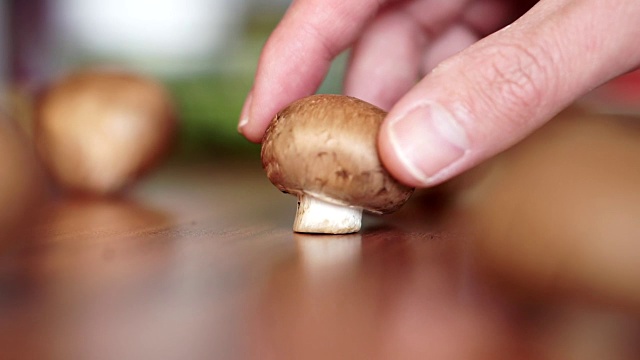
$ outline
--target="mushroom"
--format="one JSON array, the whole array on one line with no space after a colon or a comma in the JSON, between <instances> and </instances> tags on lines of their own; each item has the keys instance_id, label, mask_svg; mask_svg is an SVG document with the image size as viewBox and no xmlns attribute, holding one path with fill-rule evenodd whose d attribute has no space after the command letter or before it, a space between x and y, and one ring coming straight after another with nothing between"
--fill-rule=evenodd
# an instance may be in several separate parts
<instances>
[{"instance_id":1,"label":"mushroom","mask_svg":"<svg viewBox=\"0 0 640 360\"><path fill-rule=\"evenodd\" d=\"M277 114L264 134L261 154L263 166L270 181L281 191L298 197L298 206L293 228L294 232L341 234L360 231L363 210L377 214L383 214L395 211L411 196L413 189L398 182L384 169L377 154L376 139L386 112L364 101L351 97L339 95L313 95L294 102Z\"/></svg>"},{"instance_id":2,"label":"mushroom","mask_svg":"<svg viewBox=\"0 0 640 360\"><path fill-rule=\"evenodd\" d=\"M60 184L69 189L87 193L106 194L117 192L151 168L166 154L176 131L176 113L169 95L165 88L154 80L138 75L117 70L99 70L95 69L70 74L47 88L39 98L36 106L34 135L39 155L51 174Z\"/></svg>"}]
</instances>

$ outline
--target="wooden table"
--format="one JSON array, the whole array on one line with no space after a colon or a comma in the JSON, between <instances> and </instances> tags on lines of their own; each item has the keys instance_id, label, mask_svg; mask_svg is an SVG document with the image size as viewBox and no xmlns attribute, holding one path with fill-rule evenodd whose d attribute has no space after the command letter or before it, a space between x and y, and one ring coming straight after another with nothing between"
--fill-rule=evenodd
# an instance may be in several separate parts
<instances>
[{"instance_id":1,"label":"wooden table","mask_svg":"<svg viewBox=\"0 0 640 360\"><path fill-rule=\"evenodd\" d=\"M291 229L296 200L277 191L265 178L257 160L242 163L168 166L141 183L124 197L112 199L83 199L57 198L21 240L19 249L4 256L0 266L0 359L307 359L370 359L383 358L484 359L637 358L638 322L626 312L594 305L527 299L479 271L465 236L465 223L432 194L419 193L396 214L381 218L366 217L362 232L345 236L321 236L294 234Z\"/></svg>"}]
</instances>

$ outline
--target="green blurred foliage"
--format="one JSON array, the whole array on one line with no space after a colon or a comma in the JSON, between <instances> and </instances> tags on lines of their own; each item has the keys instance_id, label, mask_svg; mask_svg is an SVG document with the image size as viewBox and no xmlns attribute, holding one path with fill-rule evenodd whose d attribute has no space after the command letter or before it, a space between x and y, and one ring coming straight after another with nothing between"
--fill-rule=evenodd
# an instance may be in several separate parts
<instances>
[{"instance_id":1,"label":"green blurred foliage","mask_svg":"<svg viewBox=\"0 0 640 360\"><path fill-rule=\"evenodd\" d=\"M246 95L251 86L250 78L245 76L238 76L219 74L210 74L206 76L167 81L168 86L174 97L177 104L181 122L178 151L178 155L192 157L249 156L257 152L258 146L247 141L237 132L237 122Z\"/></svg>"},{"instance_id":2,"label":"green blurred foliage","mask_svg":"<svg viewBox=\"0 0 640 360\"><path fill-rule=\"evenodd\" d=\"M165 80L177 103L181 119L181 130L176 155L181 158L236 157L250 157L259 156L260 146L249 142L237 132L237 125L244 100L252 85L260 52L267 38L280 19L281 13L266 14L262 13L248 19L244 33L222 57L216 60L215 71L181 78ZM347 55L343 54L336 59L318 93L341 93L342 75L344 71Z\"/></svg>"}]
</instances>

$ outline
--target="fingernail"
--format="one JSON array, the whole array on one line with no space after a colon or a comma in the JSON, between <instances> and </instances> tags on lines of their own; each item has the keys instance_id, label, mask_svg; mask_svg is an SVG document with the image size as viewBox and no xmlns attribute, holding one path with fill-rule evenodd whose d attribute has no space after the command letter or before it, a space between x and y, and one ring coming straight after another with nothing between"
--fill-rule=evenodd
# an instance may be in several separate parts
<instances>
[{"instance_id":1,"label":"fingernail","mask_svg":"<svg viewBox=\"0 0 640 360\"><path fill-rule=\"evenodd\" d=\"M402 162L406 169L417 181L426 186L437 182L447 175L447 170L464 156L467 151L469 144L468 139L463 128L458 125L450 113L440 105L431 103L418 106L405 115L395 119L391 120L389 131L389 139L398 159Z\"/></svg>"},{"instance_id":2,"label":"fingernail","mask_svg":"<svg viewBox=\"0 0 640 360\"><path fill-rule=\"evenodd\" d=\"M252 100L252 92L249 92L246 99L241 112L240 119L238 125L238 129L237 127L238 132L242 133L242 129L248 124L249 120L249 110L251 106Z\"/></svg>"}]
</instances>

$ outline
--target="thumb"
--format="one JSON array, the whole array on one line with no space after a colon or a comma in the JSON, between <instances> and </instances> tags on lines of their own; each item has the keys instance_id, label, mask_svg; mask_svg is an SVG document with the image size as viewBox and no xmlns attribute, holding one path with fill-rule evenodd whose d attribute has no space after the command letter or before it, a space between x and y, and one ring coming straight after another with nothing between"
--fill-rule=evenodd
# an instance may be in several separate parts
<instances>
[{"instance_id":1,"label":"thumb","mask_svg":"<svg viewBox=\"0 0 640 360\"><path fill-rule=\"evenodd\" d=\"M482 40L442 63L410 91L392 108L383 125L379 137L379 154L387 169L399 180L409 185L423 187L438 184L464 171L514 144L533 131L577 98L594 87L635 67L640 61L640 27L635 23L640 15L640 3L635 0L619 1L615 7L598 0L542 0L526 14L510 26Z\"/></svg>"}]
</instances>

